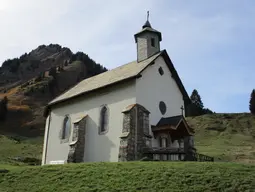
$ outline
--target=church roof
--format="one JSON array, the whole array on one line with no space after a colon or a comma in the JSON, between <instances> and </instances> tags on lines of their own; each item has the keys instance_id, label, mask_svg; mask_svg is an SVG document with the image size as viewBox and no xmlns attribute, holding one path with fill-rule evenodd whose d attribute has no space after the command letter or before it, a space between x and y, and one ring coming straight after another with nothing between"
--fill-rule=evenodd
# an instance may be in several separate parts
<instances>
[{"instance_id":1,"label":"church roof","mask_svg":"<svg viewBox=\"0 0 255 192\"><path fill-rule=\"evenodd\" d=\"M149 58L138 63L135 61L131 62L116 68L100 74L86 79L82 81L53 100L47 105L45 111L46 116L50 107L51 106L82 95L105 87L110 86L123 81L128 80L139 77L141 72L148 66L154 62L159 56L163 57L168 67L172 74L172 77L176 82L182 94L184 99L190 99L176 71L166 51L167 50L163 50L158 53L150 57Z\"/></svg>"},{"instance_id":2,"label":"church roof","mask_svg":"<svg viewBox=\"0 0 255 192\"><path fill-rule=\"evenodd\" d=\"M116 83L130 78L135 77L140 74L140 72L144 69L162 53L162 51L158 53L145 60L138 63L135 61L125 64L121 66L105 72L95 76L86 79L82 81L75 86L56 98L49 103L49 105L51 105L57 103L61 101L66 100L84 93Z\"/></svg>"}]
</instances>

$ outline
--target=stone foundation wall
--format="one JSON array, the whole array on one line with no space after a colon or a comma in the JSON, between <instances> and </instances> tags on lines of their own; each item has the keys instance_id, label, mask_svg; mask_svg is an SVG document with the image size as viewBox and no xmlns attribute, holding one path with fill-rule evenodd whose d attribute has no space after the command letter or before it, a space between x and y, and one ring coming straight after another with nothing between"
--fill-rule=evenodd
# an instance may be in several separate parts
<instances>
[{"instance_id":1,"label":"stone foundation wall","mask_svg":"<svg viewBox=\"0 0 255 192\"><path fill-rule=\"evenodd\" d=\"M135 119L136 121L135 114L135 110L132 110L127 113L124 113L123 116L123 123L122 134L120 137L119 159L119 161L130 161L134 160L134 154L133 156L135 149L135 137L134 139L135 131Z\"/></svg>"},{"instance_id":2,"label":"stone foundation wall","mask_svg":"<svg viewBox=\"0 0 255 192\"><path fill-rule=\"evenodd\" d=\"M131 107L128 108L128 110L123 111L123 123L122 134L120 137L119 159L119 161L127 161L138 160L143 158L143 151L145 147L149 145L150 146L151 141L151 137L149 134L149 111L144 108L143 106L136 104Z\"/></svg>"},{"instance_id":3,"label":"stone foundation wall","mask_svg":"<svg viewBox=\"0 0 255 192\"><path fill-rule=\"evenodd\" d=\"M85 145L86 124L86 119L85 117L78 122L74 123L72 139L72 142L70 143L70 147L67 162L70 163L77 163L82 162L84 161Z\"/></svg>"}]
</instances>

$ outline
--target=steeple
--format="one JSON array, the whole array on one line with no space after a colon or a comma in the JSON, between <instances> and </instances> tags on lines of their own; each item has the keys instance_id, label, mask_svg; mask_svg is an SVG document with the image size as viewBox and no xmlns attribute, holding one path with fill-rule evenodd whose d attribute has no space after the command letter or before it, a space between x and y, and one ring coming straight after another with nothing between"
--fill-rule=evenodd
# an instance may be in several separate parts
<instances>
[{"instance_id":1,"label":"steeple","mask_svg":"<svg viewBox=\"0 0 255 192\"><path fill-rule=\"evenodd\" d=\"M143 29L147 27L151 28L151 25L149 21L149 11L147 11L147 19L145 23L142 28L143 28Z\"/></svg>"},{"instance_id":2,"label":"steeple","mask_svg":"<svg viewBox=\"0 0 255 192\"><path fill-rule=\"evenodd\" d=\"M145 23L142 27L142 30L134 35L136 44L137 44L137 61L139 62L146 59L159 52L160 50L160 42L162 39L161 33L158 31L152 28L152 27L149 21L149 11L147 11L147 19Z\"/></svg>"}]
</instances>

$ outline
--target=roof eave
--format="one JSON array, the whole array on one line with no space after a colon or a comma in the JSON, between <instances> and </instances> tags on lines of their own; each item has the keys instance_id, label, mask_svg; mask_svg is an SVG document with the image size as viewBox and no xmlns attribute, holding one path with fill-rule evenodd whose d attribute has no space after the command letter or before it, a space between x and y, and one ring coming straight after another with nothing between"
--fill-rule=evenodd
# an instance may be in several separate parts
<instances>
[{"instance_id":1,"label":"roof eave","mask_svg":"<svg viewBox=\"0 0 255 192\"><path fill-rule=\"evenodd\" d=\"M134 35L135 41L137 44L137 36L138 36L142 34L147 32L148 33L156 33L158 35L159 39L159 41L162 41L162 36L161 32L157 31L153 31L143 30L139 32Z\"/></svg>"},{"instance_id":2,"label":"roof eave","mask_svg":"<svg viewBox=\"0 0 255 192\"><path fill-rule=\"evenodd\" d=\"M139 78L141 76L139 72L138 74L130 77L129 78L120 80L104 86L100 87L84 92L78 94L70 97L68 98L62 99L55 102L51 102L45 107L44 112L44 117L47 117L49 113L51 107L64 102L68 101L68 100L77 98L85 94L87 94L98 90L101 89L120 83L124 81L133 80L131 79Z\"/></svg>"}]
</instances>

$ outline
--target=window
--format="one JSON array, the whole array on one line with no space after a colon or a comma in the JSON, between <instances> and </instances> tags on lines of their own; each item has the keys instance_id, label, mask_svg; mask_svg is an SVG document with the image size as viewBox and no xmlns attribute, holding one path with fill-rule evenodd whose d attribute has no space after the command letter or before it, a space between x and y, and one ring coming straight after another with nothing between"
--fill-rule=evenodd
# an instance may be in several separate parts
<instances>
[{"instance_id":1,"label":"window","mask_svg":"<svg viewBox=\"0 0 255 192\"><path fill-rule=\"evenodd\" d=\"M158 71L161 76L165 73L164 72L161 66L158 70Z\"/></svg>"},{"instance_id":2,"label":"window","mask_svg":"<svg viewBox=\"0 0 255 192\"><path fill-rule=\"evenodd\" d=\"M69 139L71 128L71 120L69 116L67 115L66 115L63 122L62 137L63 140L68 139Z\"/></svg>"},{"instance_id":3,"label":"window","mask_svg":"<svg viewBox=\"0 0 255 192\"><path fill-rule=\"evenodd\" d=\"M155 39L153 38L151 38L151 46L154 47L155 47Z\"/></svg>"},{"instance_id":4,"label":"window","mask_svg":"<svg viewBox=\"0 0 255 192\"><path fill-rule=\"evenodd\" d=\"M159 106L160 111L163 116L166 112L166 104L162 101L160 101Z\"/></svg>"},{"instance_id":5,"label":"window","mask_svg":"<svg viewBox=\"0 0 255 192\"><path fill-rule=\"evenodd\" d=\"M162 137L162 135L159 139L160 144L159 142L160 147L165 148L167 148L169 146L168 143L168 138L166 137Z\"/></svg>"},{"instance_id":6,"label":"window","mask_svg":"<svg viewBox=\"0 0 255 192\"><path fill-rule=\"evenodd\" d=\"M108 121L108 116L109 112L107 107L105 105L101 108L100 115L100 125L99 132L101 133L105 133L107 131Z\"/></svg>"}]
</instances>

